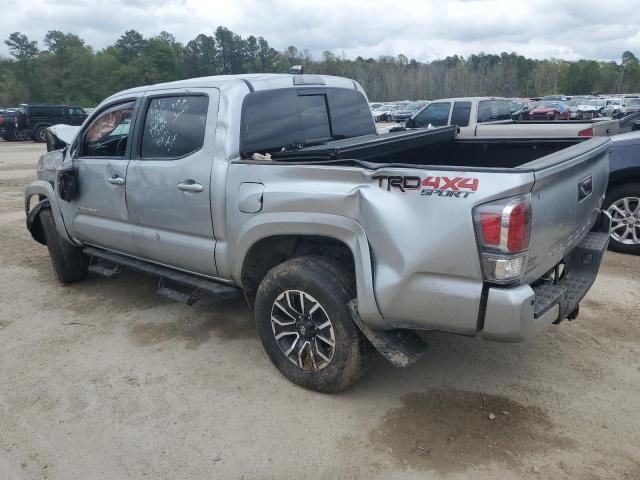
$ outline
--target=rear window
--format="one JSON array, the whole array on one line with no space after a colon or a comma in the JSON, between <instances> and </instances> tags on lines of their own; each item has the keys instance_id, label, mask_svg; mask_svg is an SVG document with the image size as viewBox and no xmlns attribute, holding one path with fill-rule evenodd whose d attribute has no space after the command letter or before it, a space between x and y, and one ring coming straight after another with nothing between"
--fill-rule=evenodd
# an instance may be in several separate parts
<instances>
[{"instance_id":1,"label":"rear window","mask_svg":"<svg viewBox=\"0 0 640 480\"><path fill-rule=\"evenodd\" d=\"M508 101L504 100L483 100L478 103L477 123L505 120L511 120L511 113Z\"/></svg>"},{"instance_id":2,"label":"rear window","mask_svg":"<svg viewBox=\"0 0 640 480\"><path fill-rule=\"evenodd\" d=\"M376 133L368 104L364 96L356 90L338 89L299 89L289 88L251 93L244 100L242 123L241 152L245 157L255 152L270 152L279 151L282 147L327 141L332 139L347 138Z\"/></svg>"}]
</instances>

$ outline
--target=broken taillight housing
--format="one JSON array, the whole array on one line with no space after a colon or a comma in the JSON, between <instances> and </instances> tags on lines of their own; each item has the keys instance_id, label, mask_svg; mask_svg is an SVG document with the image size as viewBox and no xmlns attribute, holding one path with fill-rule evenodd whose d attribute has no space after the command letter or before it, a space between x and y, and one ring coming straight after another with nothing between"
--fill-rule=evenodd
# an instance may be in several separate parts
<instances>
[{"instance_id":1,"label":"broken taillight housing","mask_svg":"<svg viewBox=\"0 0 640 480\"><path fill-rule=\"evenodd\" d=\"M530 195L524 195L500 200L481 205L474 208L473 215L474 226L476 231L483 274L486 281L499 284L507 284L518 283L522 280L526 267L531 231L531 208Z\"/></svg>"}]
</instances>

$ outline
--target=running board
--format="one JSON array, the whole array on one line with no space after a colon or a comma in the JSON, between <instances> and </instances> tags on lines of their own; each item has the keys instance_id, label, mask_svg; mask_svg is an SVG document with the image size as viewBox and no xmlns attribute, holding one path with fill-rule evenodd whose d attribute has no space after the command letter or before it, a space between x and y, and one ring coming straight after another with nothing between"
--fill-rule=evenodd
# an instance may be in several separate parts
<instances>
[{"instance_id":1,"label":"running board","mask_svg":"<svg viewBox=\"0 0 640 480\"><path fill-rule=\"evenodd\" d=\"M236 297L240 290L236 287L220 283L201 277L125 256L91 247L86 247L81 251L86 255L106 262L114 266L108 267L93 262L89 269L90 271L113 279L124 268L160 277L158 293L168 298L192 305L205 293L221 299L230 299ZM167 280L173 283L192 288L192 293L184 293L166 285Z\"/></svg>"},{"instance_id":2,"label":"running board","mask_svg":"<svg viewBox=\"0 0 640 480\"><path fill-rule=\"evenodd\" d=\"M427 348L427 344L413 331L404 329L392 330L372 330L363 322L358 312L357 305L357 300L353 299L347 304L353 320L367 338L376 349L381 354L396 367L405 368L411 366L419 360Z\"/></svg>"}]
</instances>

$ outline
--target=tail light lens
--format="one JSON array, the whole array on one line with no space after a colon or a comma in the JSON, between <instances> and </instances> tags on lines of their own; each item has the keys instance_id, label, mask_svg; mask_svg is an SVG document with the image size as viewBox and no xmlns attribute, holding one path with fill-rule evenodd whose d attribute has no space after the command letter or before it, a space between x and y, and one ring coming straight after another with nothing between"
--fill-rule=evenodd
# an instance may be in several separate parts
<instances>
[{"instance_id":1,"label":"tail light lens","mask_svg":"<svg viewBox=\"0 0 640 480\"><path fill-rule=\"evenodd\" d=\"M5 119L4 116L0 115L0 125L4 124L5 123Z\"/></svg>"},{"instance_id":2,"label":"tail light lens","mask_svg":"<svg viewBox=\"0 0 640 480\"><path fill-rule=\"evenodd\" d=\"M485 280L494 283L503 284L518 283L523 277L526 267L531 231L531 212L530 195L525 195L501 200L481 205L474 208L473 216L483 272Z\"/></svg>"},{"instance_id":3,"label":"tail light lens","mask_svg":"<svg viewBox=\"0 0 640 480\"><path fill-rule=\"evenodd\" d=\"M592 137L593 135L593 129L591 126L590 128L584 129L580 131L579 130L578 136L581 137Z\"/></svg>"}]
</instances>

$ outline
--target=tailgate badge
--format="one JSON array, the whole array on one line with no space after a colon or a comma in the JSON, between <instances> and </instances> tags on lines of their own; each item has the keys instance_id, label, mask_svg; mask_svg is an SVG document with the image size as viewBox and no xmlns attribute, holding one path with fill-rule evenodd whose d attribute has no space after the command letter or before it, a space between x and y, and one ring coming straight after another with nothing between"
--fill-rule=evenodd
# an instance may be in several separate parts
<instances>
[{"instance_id":1,"label":"tailgate badge","mask_svg":"<svg viewBox=\"0 0 640 480\"><path fill-rule=\"evenodd\" d=\"M592 175L588 175L588 176L580 180L578 184L578 203L590 196L593 188Z\"/></svg>"}]
</instances>

